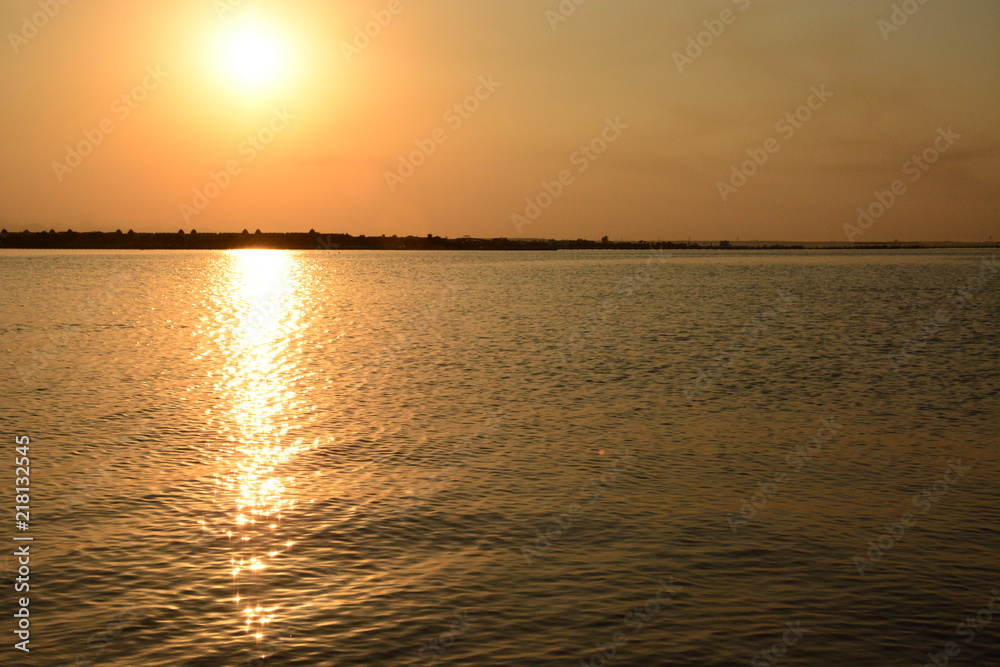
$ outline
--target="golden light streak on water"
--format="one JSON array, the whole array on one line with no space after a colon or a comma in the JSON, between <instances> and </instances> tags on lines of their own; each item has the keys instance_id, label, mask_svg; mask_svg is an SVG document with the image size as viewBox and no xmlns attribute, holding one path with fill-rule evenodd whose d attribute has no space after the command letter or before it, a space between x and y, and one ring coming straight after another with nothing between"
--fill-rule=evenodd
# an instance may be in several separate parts
<instances>
[{"instance_id":1,"label":"golden light streak on water","mask_svg":"<svg viewBox=\"0 0 1000 667\"><path fill-rule=\"evenodd\" d=\"M219 433L228 444L220 454L221 470L216 479L222 492L216 495L230 519L233 557L230 564L233 584L236 588L235 601L252 600L258 605L244 609L244 631L263 642L266 628L275 621L275 606L266 605L267 583L264 573L281 568L279 544L287 549L293 543L280 533L281 513L295 508L294 478L282 475L281 468L307 447L302 442L289 438L289 415L296 413L296 393L290 383L295 376L289 349L303 320L302 288L297 275L297 260L292 253L264 250L244 250L227 253L224 273L220 277L220 308L230 316L216 320L225 323L221 334L224 372L218 384L220 397L219 412L224 416Z\"/></svg>"}]
</instances>

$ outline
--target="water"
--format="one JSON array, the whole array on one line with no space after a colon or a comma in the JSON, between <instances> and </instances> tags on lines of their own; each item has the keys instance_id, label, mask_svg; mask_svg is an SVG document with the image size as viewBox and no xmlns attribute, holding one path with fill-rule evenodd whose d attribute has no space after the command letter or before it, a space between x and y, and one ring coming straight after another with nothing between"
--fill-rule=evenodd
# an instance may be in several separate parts
<instances>
[{"instance_id":1,"label":"water","mask_svg":"<svg viewBox=\"0 0 1000 667\"><path fill-rule=\"evenodd\" d=\"M31 436L31 655L13 651L10 620L4 623L3 664L144 666L295 665L737 665L922 665L953 640L961 651L951 664L986 665L1000 656L998 625L957 627L986 606L999 588L998 335L1000 293L995 251L670 253L626 252L488 253L293 252L4 252L0 257L4 429L12 457L14 434ZM2 476L3 498L12 498L10 465ZM15 608L9 582L4 585L4 610ZM9 580L14 561L1 560Z\"/></svg>"}]
</instances>

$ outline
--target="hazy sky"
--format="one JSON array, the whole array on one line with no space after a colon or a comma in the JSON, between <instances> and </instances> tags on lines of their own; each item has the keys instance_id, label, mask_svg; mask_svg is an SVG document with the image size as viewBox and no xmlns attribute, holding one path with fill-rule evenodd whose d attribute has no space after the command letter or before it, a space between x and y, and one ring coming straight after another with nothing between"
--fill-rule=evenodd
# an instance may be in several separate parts
<instances>
[{"instance_id":1,"label":"hazy sky","mask_svg":"<svg viewBox=\"0 0 1000 667\"><path fill-rule=\"evenodd\" d=\"M569 0L326 0L5 0L1 6L0 218L7 229L255 230L451 236L662 239L894 240L985 240L1000 233L1000 3L993 0L910 0L894 3L874 0L586 0L578 7ZM859 206L873 215L858 226Z\"/></svg>"}]
</instances>

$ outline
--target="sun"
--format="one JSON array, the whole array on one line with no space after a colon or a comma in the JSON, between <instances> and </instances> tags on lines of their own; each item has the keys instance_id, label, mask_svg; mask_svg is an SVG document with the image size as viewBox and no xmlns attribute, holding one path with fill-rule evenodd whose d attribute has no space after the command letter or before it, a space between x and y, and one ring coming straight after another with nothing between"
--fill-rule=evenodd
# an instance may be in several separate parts
<instances>
[{"instance_id":1,"label":"sun","mask_svg":"<svg viewBox=\"0 0 1000 667\"><path fill-rule=\"evenodd\" d=\"M246 92L256 94L264 94L277 90L292 73L292 54L289 41L280 29L259 19L249 19L233 23L222 32L217 43L217 63L223 77Z\"/></svg>"}]
</instances>

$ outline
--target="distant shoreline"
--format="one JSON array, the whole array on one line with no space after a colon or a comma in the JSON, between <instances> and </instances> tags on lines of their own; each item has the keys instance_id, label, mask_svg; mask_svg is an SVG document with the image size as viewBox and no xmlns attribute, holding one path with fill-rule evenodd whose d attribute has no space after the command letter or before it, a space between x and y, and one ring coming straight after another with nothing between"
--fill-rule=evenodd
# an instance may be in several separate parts
<instances>
[{"instance_id":1,"label":"distant shoreline","mask_svg":"<svg viewBox=\"0 0 1000 667\"><path fill-rule=\"evenodd\" d=\"M492 238L449 238L429 235L425 237L352 236L348 234L323 234L313 231L306 233L186 233L86 232L62 231L8 233L5 229L0 235L0 249L169 250L225 250L248 249L313 250L502 250L552 251L564 249L603 249L616 250L657 249L680 250L818 250L851 249L859 250L961 248L997 248L1000 242L966 243L935 242L843 243L748 242L614 241Z\"/></svg>"}]
</instances>

